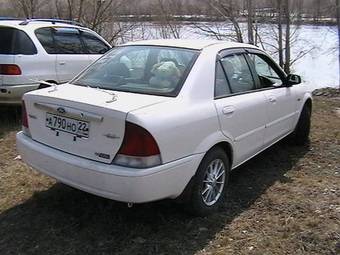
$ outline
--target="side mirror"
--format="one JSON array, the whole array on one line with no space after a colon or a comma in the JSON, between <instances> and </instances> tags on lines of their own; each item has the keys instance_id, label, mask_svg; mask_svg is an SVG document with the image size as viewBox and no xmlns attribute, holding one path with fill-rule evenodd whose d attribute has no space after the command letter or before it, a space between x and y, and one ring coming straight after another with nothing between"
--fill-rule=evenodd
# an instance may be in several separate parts
<instances>
[{"instance_id":1,"label":"side mirror","mask_svg":"<svg viewBox=\"0 0 340 255\"><path fill-rule=\"evenodd\" d=\"M286 78L286 86L289 87L293 85L296 85L301 83L301 77L298 75L293 74L289 74Z\"/></svg>"}]
</instances>

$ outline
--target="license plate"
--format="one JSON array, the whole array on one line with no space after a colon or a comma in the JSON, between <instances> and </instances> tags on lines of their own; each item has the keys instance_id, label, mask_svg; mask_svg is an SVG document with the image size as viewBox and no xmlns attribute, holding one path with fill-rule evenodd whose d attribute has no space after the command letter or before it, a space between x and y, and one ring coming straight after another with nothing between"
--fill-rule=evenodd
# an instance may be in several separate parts
<instances>
[{"instance_id":1,"label":"license plate","mask_svg":"<svg viewBox=\"0 0 340 255\"><path fill-rule=\"evenodd\" d=\"M89 136L89 122L79 120L71 118L61 116L49 113L46 113L46 127L50 128L53 130L57 130L69 133L77 136L78 137L83 137L88 138Z\"/></svg>"}]
</instances>

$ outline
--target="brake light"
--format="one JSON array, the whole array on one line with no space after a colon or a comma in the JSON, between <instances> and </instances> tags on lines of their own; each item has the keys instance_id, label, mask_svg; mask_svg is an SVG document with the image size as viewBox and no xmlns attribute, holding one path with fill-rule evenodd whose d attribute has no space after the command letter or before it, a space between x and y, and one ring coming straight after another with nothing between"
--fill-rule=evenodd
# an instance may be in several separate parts
<instances>
[{"instance_id":1,"label":"brake light","mask_svg":"<svg viewBox=\"0 0 340 255\"><path fill-rule=\"evenodd\" d=\"M148 131L141 127L135 124L126 121L125 133L122 145L115 158L114 161L115 164L139 168L143 168L155 166L161 164L160 150L154 138Z\"/></svg>"},{"instance_id":2,"label":"brake light","mask_svg":"<svg viewBox=\"0 0 340 255\"><path fill-rule=\"evenodd\" d=\"M28 119L25 103L26 102L22 101L22 129L23 133L29 136L30 136L29 128Z\"/></svg>"},{"instance_id":3,"label":"brake light","mask_svg":"<svg viewBox=\"0 0 340 255\"><path fill-rule=\"evenodd\" d=\"M28 121L26 109L25 103L26 102L22 101L22 125L27 128L29 127L28 125Z\"/></svg>"},{"instance_id":4,"label":"brake light","mask_svg":"<svg viewBox=\"0 0 340 255\"><path fill-rule=\"evenodd\" d=\"M14 64L0 64L0 74L3 75L20 75L22 74L21 70L19 66Z\"/></svg>"}]
</instances>

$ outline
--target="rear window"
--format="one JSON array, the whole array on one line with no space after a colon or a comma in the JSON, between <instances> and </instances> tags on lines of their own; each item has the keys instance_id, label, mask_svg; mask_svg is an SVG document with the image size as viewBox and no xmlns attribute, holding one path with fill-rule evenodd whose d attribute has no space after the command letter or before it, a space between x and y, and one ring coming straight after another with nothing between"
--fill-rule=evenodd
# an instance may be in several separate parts
<instances>
[{"instance_id":1,"label":"rear window","mask_svg":"<svg viewBox=\"0 0 340 255\"><path fill-rule=\"evenodd\" d=\"M95 87L111 90L147 94L170 96L177 96L200 51L168 47L150 46L123 46L117 47L96 62L78 77L70 83L77 85Z\"/></svg>"},{"instance_id":2,"label":"rear window","mask_svg":"<svg viewBox=\"0 0 340 255\"><path fill-rule=\"evenodd\" d=\"M35 46L32 41L26 33L20 30L14 28L6 27L0 27L0 54L14 55L18 54L27 55L32 55L37 54L37 50Z\"/></svg>"}]
</instances>

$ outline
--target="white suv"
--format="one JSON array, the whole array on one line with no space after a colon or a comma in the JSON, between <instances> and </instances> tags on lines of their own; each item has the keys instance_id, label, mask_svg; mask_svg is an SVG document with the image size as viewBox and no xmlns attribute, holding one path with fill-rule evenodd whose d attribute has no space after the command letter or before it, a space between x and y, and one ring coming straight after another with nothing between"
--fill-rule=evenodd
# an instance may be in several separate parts
<instances>
[{"instance_id":1,"label":"white suv","mask_svg":"<svg viewBox=\"0 0 340 255\"><path fill-rule=\"evenodd\" d=\"M21 104L21 98L24 93L45 86L45 85L37 81L45 81L51 83L59 84L69 81L83 69L94 61L107 51L112 47L101 37L91 30L69 21L44 19L46 20L0 20L0 104Z\"/></svg>"},{"instance_id":2,"label":"white suv","mask_svg":"<svg viewBox=\"0 0 340 255\"><path fill-rule=\"evenodd\" d=\"M214 41L157 40L136 42L118 47L106 54L68 84L26 93L23 98L23 131L17 134L17 147L23 160L38 170L76 188L111 199L132 203L142 203L167 198L180 198L188 203L191 210L200 215L210 213L219 207L224 199L230 171L288 135L293 133L296 143L303 144L308 141L312 103L310 91L297 75L286 75L276 63L263 51L251 45Z\"/></svg>"}]
</instances>

